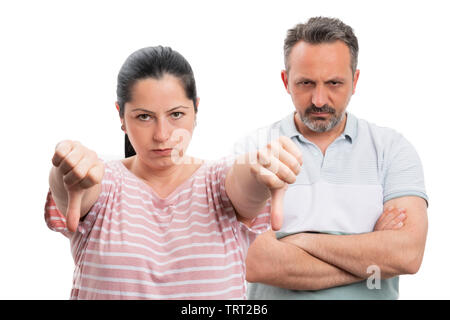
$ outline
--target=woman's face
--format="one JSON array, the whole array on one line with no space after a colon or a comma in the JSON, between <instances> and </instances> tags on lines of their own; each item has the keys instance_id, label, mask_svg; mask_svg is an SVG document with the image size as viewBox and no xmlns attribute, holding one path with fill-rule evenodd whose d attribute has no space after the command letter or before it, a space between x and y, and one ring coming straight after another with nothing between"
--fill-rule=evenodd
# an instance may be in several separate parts
<instances>
[{"instance_id":1,"label":"woman's face","mask_svg":"<svg viewBox=\"0 0 450 320\"><path fill-rule=\"evenodd\" d=\"M187 97L181 82L177 77L167 74L159 79L148 78L137 81L132 88L131 94L132 100L126 103L123 122L130 141L134 148L139 159L149 166L155 169L163 169L180 162L188 146L195 124L195 114L193 101Z\"/></svg>"}]
</instances>

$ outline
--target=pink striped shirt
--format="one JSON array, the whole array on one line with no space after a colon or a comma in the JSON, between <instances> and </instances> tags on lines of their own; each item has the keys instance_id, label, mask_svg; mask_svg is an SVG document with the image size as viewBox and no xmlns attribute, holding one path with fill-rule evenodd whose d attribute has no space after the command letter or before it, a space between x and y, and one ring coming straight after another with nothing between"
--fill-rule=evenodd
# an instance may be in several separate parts
<instances>
[{"instance_id":1,"label":"pink striped shirt","mask_svg":"<svg viewBox=\"0 0 450 320\"><path fill-rule=\"evenodd\" d=\"M66 227L65 217L59 212L49 191L45 207L45 220L50 229L60 232L70 239L75 266L71 299L246 299L245 258L249 246L256 236L270 227L269 203L253 222L251 229L237 220L235 211L225 191L225 178L231 163L224 158L214 162L206 162L187 180L178 187L166 198L162 199L146 184L125 167L120 160L105 162L105 172L101 185L101 193L96 202L80 223L76 232L72 233Z\"/></svg>"}]
</instances>

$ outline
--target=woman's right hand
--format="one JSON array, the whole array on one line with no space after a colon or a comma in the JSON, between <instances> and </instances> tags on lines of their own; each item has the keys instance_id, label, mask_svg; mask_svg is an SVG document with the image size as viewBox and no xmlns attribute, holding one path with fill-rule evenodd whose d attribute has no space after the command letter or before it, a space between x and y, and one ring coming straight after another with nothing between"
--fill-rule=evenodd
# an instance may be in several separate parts
<instances>
[{"instance_id":1,"label":"woman's right hand","mask_svg":"<svg viewBox=\"0 0 450 320\"><path fill-rule=\"evenodd\" d=\"M67 227L70 231L75 232L77 228L81 215L81 204L86 190L101 182L104 174L104 164L97 156L95 152L87 148L77 141L65 140L58 143L55 148L55 152L53 157L52 162L59 174L63 177L64 187L67 192L67 202L66 221Z\"/></svg>"}]
</instances>

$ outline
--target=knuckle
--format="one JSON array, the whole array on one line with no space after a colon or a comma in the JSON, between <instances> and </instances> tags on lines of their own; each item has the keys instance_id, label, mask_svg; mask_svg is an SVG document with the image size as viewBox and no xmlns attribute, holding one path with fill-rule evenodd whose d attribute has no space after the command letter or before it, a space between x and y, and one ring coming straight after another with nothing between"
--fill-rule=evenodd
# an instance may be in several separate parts
<instances>
[{"instance_id":1,"label":"knuckle","mask_svg":"<svg viewBox=\"0 0 450 320\"><path fill-rule=\"evenodd\" d=\"M94 184L97 184L101 182L103 178L104 172L104 165L101 161L100 164L97 166L96 166L90 170L89 171L89 176Z\"/></svg>"},{"instance_id":2,"label":"knuckle","mask_svg":"<svg viewBox=\"0 0 450 320\"><path fill-rule=\"evenodd\" d=\"M260 164L264 166L268 166L270 163L270 161L266 151L264 150L262 150L257 153L257 159Z\"/></svg>"},{"instance_id":3,"label":"knuckle","mask_svg":"<svg viewBox=\"0 0 450 320\"><path fill-rule=\"evenodd\" d=\"M75 166L75 160L73 158L69 157L68 157L64 159L64 161L66 165L69 169L73 170Z\"/></svg>"},{"instance_id":4,"label":"knuckle","mask_svg":"<svg viewBox=\"0 0 450 320\"><path fill-rule=\"evenodd\" d=\"M55 151L54 156L56 158L63 158L65 157L67 153L66 150L65 150L61 148L57 148Z\"/></svg>"},{"instance_id":5,"label":"knuckle","mask_svg":"<svg viewBox=\"0 0 450 320\"><path fill-rule=\"evenodd\" d=\"M72 141L70 140L63 140L59 142L58 142L55 147L55 149L58 149L66 147L70 147L72 143Z\"/></svg>"},{"instance_id":6,"label":"knuckle","mask_svg":"<svg viewBox=\"0 0 450 320\"><path fill-rule=\"evenodd\" d=\"M84 170L79 166L77 166L72 169L72 173L74 177L75 178L79 179L83 178L85 174L84 175Z\"/></svg>"},{"instance_id":7,"label":"knuckle","mask_svg":"<svg viewBox=\"0 0 450 320\"><path fill-rule=\"evenodd\" d=\"M280 144L279 140L276 140L269 142L267 146L267 148L271 150L279 148Z\"/></svg>"},{"instance_id":8,"label":"knuckle","mask_svg":"<svg viewBox=\"0 0 450 320\"><path fill-rule=\"evenodd\" d=\"M95 161L99 160L97 153L95 151L87 149L88 151L87 153L90 157L92 159Z\"/></svg>"}]
</instances>

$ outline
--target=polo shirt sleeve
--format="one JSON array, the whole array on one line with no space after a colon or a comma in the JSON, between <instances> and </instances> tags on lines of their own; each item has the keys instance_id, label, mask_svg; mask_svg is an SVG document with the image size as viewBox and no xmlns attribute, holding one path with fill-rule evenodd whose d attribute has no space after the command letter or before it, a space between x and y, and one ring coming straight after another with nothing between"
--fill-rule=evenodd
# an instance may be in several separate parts
<instances>
[{"instance_id":1,"label":"polo shirt sleeve","mask_svg":"<svg viewBox=\"0 0 450 320\"><path fill-rule=\"evenodd\" d=\"M385 169L383 201L384 203L392 199L407 196L417 196L423 198L428 203L428 199L425 188L424 175L421 161L417 152L410 142L405 139L402 135L398 134L393 140L387 151L387 155L385 159L386 163Z\"/></svg>"}]
</instances>

